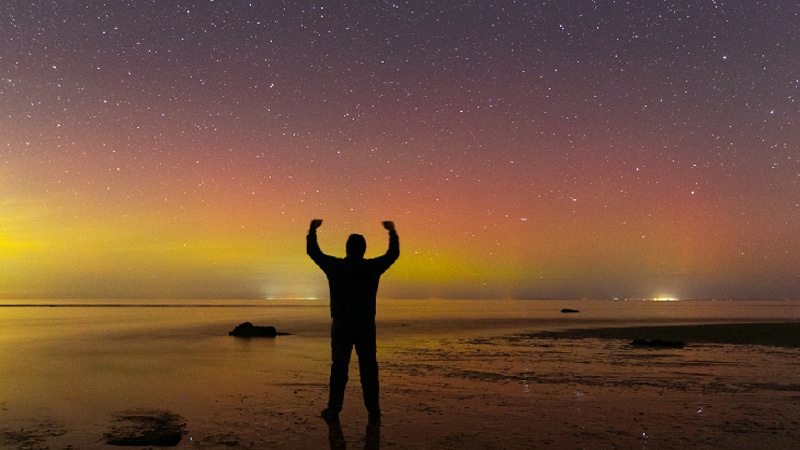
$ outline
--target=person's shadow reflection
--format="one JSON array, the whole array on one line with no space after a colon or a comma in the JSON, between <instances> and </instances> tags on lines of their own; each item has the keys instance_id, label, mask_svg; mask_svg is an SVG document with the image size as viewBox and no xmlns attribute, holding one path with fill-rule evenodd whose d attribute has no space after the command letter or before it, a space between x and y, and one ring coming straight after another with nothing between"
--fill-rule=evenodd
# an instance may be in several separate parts
<instances>
[{"instance_id":1,"label":"person's shadow reflection","mask_svg":"<svg viewBox=\"0 0 800 450\"><path fill-rule=\"evenodd\" d=\"M337 420L328 423L328 433L330 448L332 450L347 450L347 443L342 432L341 423ZM376 450L380 448L380 423L375 423L371 421L367 424L364 439L364 450Z\"/></svg>"}]
</instances>

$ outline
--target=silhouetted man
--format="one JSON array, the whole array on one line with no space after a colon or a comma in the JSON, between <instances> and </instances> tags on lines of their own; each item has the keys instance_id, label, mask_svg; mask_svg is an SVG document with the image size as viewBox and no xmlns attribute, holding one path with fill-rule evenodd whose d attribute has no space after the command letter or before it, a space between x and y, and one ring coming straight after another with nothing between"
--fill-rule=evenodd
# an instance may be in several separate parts
<instances>
[{"instance_id":1,"label":"silhouetted man","mask_svg":"<svg viewBox=\"0 0 800 450\"><path fill-rule=\"evenodd\" d=\"M307 240L307 253L327 276L330 292L332 365L331 366L329 399L327 408L322 412L322 417L329 423L337 421L342 408L352 349L354 346L358 357L360 377L364 401L371 423L380 424L378 367L376 356L376 330L375 326L376 298L380 276L399 258L399 239L392 222L387 221L382 224L389 232L389 249L384 255L371 259L365 259L366 242L363 236L356 234L349 235L346 245L346 258L339 258L327 255L320 250L317 239L316 231L323 221L316 219L311 222Z\"/></svg>"}]
</instances>

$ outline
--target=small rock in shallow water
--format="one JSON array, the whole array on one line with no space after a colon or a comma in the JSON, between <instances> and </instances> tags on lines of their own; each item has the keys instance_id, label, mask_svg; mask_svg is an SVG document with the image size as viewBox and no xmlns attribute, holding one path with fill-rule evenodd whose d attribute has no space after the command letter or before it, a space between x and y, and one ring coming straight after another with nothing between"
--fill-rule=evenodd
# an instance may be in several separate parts
<instances>
[{"instance_id":1,"label":"small rock in shallow water","mask_svg":"<svg viewBox=\"0 0 800 450\"><path fill-rule=\"evenodd\" d=\"M272 326L256 326L249 322L245 322L235 327L229 334L229 336L242 337L274 337L278 335L276 328Z\"/></svg>"}]
</instances>

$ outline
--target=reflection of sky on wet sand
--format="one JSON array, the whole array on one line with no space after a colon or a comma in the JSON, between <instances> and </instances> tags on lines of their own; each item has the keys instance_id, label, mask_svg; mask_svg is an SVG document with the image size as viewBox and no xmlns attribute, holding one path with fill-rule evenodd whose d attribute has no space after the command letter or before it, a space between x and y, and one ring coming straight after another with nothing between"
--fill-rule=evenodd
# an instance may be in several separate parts
<instances>
[{"instance_id":1,"label":"reflection of sky on wet sand","mask_svg":"<svg viewBox=\"0 0 800 450\"><path fill-rule=\"evenodd\" d=\"M735 426L758 438L757 425L770 417L762 398L773 402L775 427L793 409L785 404L795 385L797 349L741 347L718 344L688 345L684 351L654 351L628 348L627 341L541 337L523 333L579 327L726 320L738 320L759 315L764 319L800 318L800 312L794 302L653 302L553 301L379 301L379 357L386 415L381 436L383 443L419 443L433 447L449 440L482 446L491 435L512 447L521 443L563 439L580 445L594 435L607 438L615 432L627 443L630 431L647 432L653 442L680 434L652 418L660 413L677 422L690 437L695 431L689 417L729 429ZM327 446L327 427L317 415L325 404L329 363L328 311L326 303L295 301L267 307L255 302L227 307L216 301L207 306L51 307L0 307L0 318L5 325L0 336L0 376L7 381L0 386L1 423L30 428L35 423L50 423L66 432L49 440L84 448L107 428L113 414L135 408L166 409L184 417L190 437L219 443L234 435L243 442L288 443L288 448L301 448L309 442ZM354 364L342 419L344 434L349 444L362 440L366 423ZM293 335L269 339L236 339L226 333L242 321L273 325ZM731 402L763 413L765 418L741 418ZM607 417L618 417L611 430L600 431ZM561 314L562 306L581 309L579 314ZM543 427L537 435L519 431L538 426ZM700 417L686 412L703 408ZM763 366L772 370L760 375Z\"/></svg>"},{"instance_id":2,"label":"reflection of sky on wet sand","mask_svg":"<svg viewBox=\"0 0 800 450\"><path fill-rule=\"evenodd\" d=\"M228 337L226 333L238 323L263 317L264 308L120 307L90 307L24 308L2 307L0 312L9 318L2 347L4 384L2 395L13 417L56 417L68 423L82 424L82 419L93 420L126 409L155 405L180 411L188 419L193 419L220 398L257 395L264 392L264 383L289 385L297 382L298 374L318 373L314 381L325 380L327 343L322 339L299 336L283 337L280 343L273 339L247 340ZM320 314L324 325L325 309L304 307L288 309L289 322L303 322L310 311ZM303 333L308 328L296 327Z\"/></svg>"}]
</instances>

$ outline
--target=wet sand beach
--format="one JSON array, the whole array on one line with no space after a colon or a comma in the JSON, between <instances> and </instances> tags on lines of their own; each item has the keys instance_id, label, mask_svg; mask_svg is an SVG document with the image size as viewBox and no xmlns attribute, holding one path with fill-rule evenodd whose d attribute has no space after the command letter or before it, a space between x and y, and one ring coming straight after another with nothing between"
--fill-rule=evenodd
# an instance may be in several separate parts
<instances>
[{"instance_id":1,"label":"wet sand beach","mask_svg":"<svg viewBox=\"0 0 800 450\"><path fill-rule=\"evenodd\" d=\"M7 392L0 400L0 447L5 448L49 449L122 448L106 444L108 434L121 424L114 421L127 411L146 416L171 414L179 418L181 438L176 448L274 448L291 449L324 448L516 449L529 448L709 449L796 448L800 441L800 321L783 322L669 323L663 320L645 321L647 326L586 326L594 321L526 326L513 319L495 321L496 325L472 318L450 320L453 329L432 333L424 321L384 320L384 335L379 340L383 417L380 429L369 429L361 399L355 355L339 428L329 428L319 415L327 396L328 343L324 328L309 328L302 333L270 341L243 341L225 336L206 336L226 352L239 351L223 364L201 360L207 349L174 362L185 369L152 367L162 374L149 376L141 386L144 394L115 397L112 387L96 401L108 403L104 410L92 402L83 408L75 393L65 402L57 401L26 410ZM683 348L639 347L630 344L633 339L683 341ZM304 350L302 359L283 358L280 353L282 347ZM130 389L126 379L120 376L118 390ZM241 361L241 367L229 367L230 361ZM75 392L89 392L91 384ZM105 357L108 365L120 363ZM65 378L75 372L63 370Z\"/></svg>"},{"instance_id":2,"label":"wet sand beach","mask_svg":"<svg viewBox=\"0 0 800 450\"><path fill-rule=\"evenodd\" d=\"M391 369L400 373L394 378L416 386L416 396L423 398L416 413L423 409L430 422L418 436L412 445L422 448L624 448L790 448L799 445L800 395L798 323L771 323L763 324L728 324L571 330L562 332L524 334L443 342L439 348L416 349L413 361ZM680 349L635 347L630 344L632 339L685 340L686 346ZM405 421L408 429L419 429L420 419ZM410 410L414 411L413 400L406 398Z\"/></svg>"}]
</instances>

